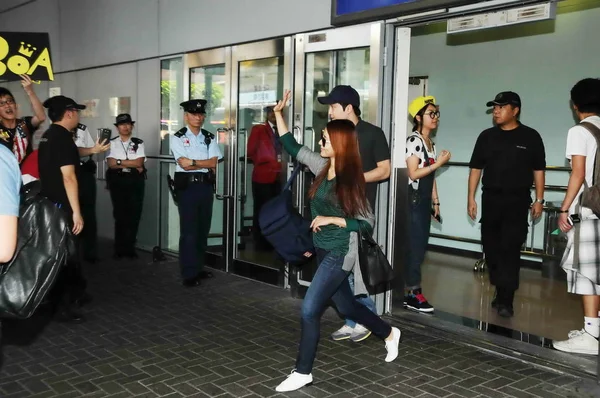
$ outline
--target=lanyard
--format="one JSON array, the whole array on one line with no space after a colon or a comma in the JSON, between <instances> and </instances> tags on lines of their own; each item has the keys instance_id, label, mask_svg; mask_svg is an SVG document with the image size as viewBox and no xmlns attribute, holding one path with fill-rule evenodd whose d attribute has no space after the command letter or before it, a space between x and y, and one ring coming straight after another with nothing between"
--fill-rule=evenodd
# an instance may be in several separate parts
<instances>
[{"instance_id":1,"label":"lanyard","mask_svg":"<svg viewBox=\"0 0 600 398\"><path fill-rule=\"evenodd\" d=\"M126 158L126 160L130 160L128 158L128 149L131 144L131 141L128 145L127 148L124 146L126 145L124 145L122 140L120 140L122 146L125 152Z\"/></svg>"}]
</instances>

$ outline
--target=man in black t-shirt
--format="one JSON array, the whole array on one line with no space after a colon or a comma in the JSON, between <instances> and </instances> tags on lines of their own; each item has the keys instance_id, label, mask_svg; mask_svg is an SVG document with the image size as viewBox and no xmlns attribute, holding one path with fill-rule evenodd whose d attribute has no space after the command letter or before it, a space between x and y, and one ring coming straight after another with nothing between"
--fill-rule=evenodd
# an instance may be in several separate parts
<instances>
[{"instance_id":1,"label":"man in black t-shirt","mask_svg":"<svg viewBox=\"0 0 600 398\"><path fill-rule=\"evenodd\" d=\"M535 183L536 198L531 210L533 221L542 215L544 201L545 169L546 165L544 144L538 132L520 123L518 119L521 109L521 99L515 92L502 92L497 95L494 100L487 103L487 107L493 107L493 119L495 126L482 132L478 138L471 158L468 191L468 214L474 221L477 216L477 204L475 200L475 193L483 170L482 189L482 207L481 228L483 249L490 274L490 281L496 288L496 294L491 306L496 308L500 316L510 317L514 314L513 305L514 293L519 288L520 250L527 237L528 227L528 211L532 202L530 188Z\"/></svg>"},{"instance_id":2,"label":"man in black t-shirt","mask_svg":"<svg viewBox=\"0 0 600 398\"><path fill-rule=\"evenodd\" d=\"M377 183L389 178L391 169L390 156L390 149L384 133L382 129L361 119L360 101L360 97L357 91L350 86L340 85L334 88L327 97L319 97L318 100L321 104L329 105L329 116L332 120L341 119L350 120L355 124L359 143L359 149L363 166L366 184L366 195L372 210L375 211L375 206L377 190Z\"/></svg>"},{"instance_id":3,"label":"man in black t-shirt","mask_svg":"<svg viewBox=\"0 0 600 398\"><path fill-rule=\"evenodd\" d=\"M32 144L34 131L44 122L46 118L43 106L34 91L31 78L27 75L22 75L22 86L29 99L34 115L22 118L17 118L17 106L13 94L6 88L0 86L0 144L4 145L14 153L19 163L33 150Z\"/></svg>"},{"instance_id":4,"label":"man in black t-shirt","mask_svg":"<svg viewBox=\"0 0 600 398\"><path fill-rule=\"evenodd\" d=\"M80 105L70 98L62 96L55 96L45 101L44 105L48 110L48 114L52 122L51 126L43 135L39 145L39 171L41 186L41 193L66 212L72 221L72 230L74 235L79 235L84 226L79 200L77 177L80 169L79 154L72 132L79 125L79 111L85 109L85 105ZM71 308L71 304L75 303L87 297L84 292L85 283L82 277L77 253L72 253L66 267L62 272L55 289L60 297L58 320L77 323L84 321L83 317Z\"/></svg>"},{"instance_id":5,"label":"man in black t-shirt","mask_svg":"<svg viewBox=\"0 0 600 398\"><path fill-rule=\"evenodd\" d=\"M378 127L361 119L360 102L360 97L357 91L349 85L338 85L325 97L319 97L318 101L322 104L329 105L329 116L332 120L341 119L350 120L355 124L358 137L359 148L366 184L366 197L374 213L375 209L378 182L389 178L391 169L390 150L384 132ZM332 339L337 340L349 339L355 342L363 341L370 336L371 331L347 318L345 325L331 335ZM369 296L355 291L358 301L375 313L376 309L375 304ZM354 280L352 274L349 281L354 291Z\"/></svg>"}]
</instances>

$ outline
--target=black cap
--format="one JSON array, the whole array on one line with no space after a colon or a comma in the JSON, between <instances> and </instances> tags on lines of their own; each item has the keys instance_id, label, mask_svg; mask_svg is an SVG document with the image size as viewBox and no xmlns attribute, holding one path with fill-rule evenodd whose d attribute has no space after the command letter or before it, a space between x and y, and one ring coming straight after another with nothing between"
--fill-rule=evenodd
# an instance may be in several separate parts
<instances>
[{"instance_id":1,"label":"black cap","mask_svg":"<svg viewBox=\"0 0 600 398\"><path fill-rule=\"evenodd\" d=\"M125 114L120 114L116 117L116 121L113 125L118 126L119 124L128 123L135 124L135 121L133 121L130 115L131 114L123 113Z\"/></svg>"},{"instance_id":2,"label":"black cap","mask_svg":"<svg viewBox=\"0 0 600 398\"><path fill-rule=\"evenodd\" d=\"M494 99L494 100L487 102L486 106L490 107L496 105L505 105L510 104L520 108L521 106L521 99L517 93L510 91L505 92L498 93Z\"/></svg>"},{"instance_id":3,"label":"black cap","mask_svg":"<svg viewBox=\"0 0 600 398\"><path fill-rule=\"evenodd\" d=\"M43 104L44 107L54 111L61 111L69 109L74 109L81 110L86 109L86 105L77 104L73 99L60 95L49 98Z\"/></svg>"},{"instance_id":4,"label":"black cap","mask_svg":"<svg viewBox=\"0 0 600 398\"><path fill-rule=\"evenodd\" d=\"M267 105L269 106L265 106L263 109L264 112L272 112L275 106L276 105Z\"/></svg>"},{"instance_id":5,"label":"black cap","mask_svg":"<svg viewBox=\"0 0 600 398\"><path fill-rule=\"evenodd\" d=\"M206 100L202 99L192 99L187 101L180 103L180 106L183 107L184 111L190 113L199 113L206 114L206 109L205 109L207 102Z\"/></svg>"},{"instance_id":6,"label":"black cap","mask_svg":"<svg viewBox=\"0 0 600 398\"><path fill-rule=\"evenodd\" d=\"M334 88L327 96L323 97L318 97L318 101L322 104L329 105L339 103L350 104L357 108L361 107L360 106L360 97L358 93L355 89L350 86L346 85L339 85Z\"/></svg>"}]
</instances>

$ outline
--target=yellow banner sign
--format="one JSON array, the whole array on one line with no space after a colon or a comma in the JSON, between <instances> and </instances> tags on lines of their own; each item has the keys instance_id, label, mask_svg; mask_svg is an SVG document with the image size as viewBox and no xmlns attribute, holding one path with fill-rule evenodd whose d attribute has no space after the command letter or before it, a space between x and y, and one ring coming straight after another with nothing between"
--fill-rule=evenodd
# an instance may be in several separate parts
<instances>
[{"instance_id":1,"label":"yellow banner sign","mask_svg":"<svg viewBox=\"0 0 600 398\"><path fill-rule=\"evenodd\" d=\"M0 80L12 81L22 79L19 75L26 74L31 76L32 80L53 81L54 77L53 69L50 54L50 42L48 33L10 32L0 32Z\"/></svg>"}]
</instances>

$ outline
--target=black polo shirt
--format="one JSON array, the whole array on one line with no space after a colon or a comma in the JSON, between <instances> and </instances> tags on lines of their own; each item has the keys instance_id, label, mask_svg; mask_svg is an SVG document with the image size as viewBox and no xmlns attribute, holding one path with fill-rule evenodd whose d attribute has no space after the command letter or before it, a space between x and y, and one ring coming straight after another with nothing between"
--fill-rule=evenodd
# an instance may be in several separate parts
<instances>
[{"instance_id":1,"label":"black polo shirt","mask_svg":"<svg viewBox=\"0 0 600 398\"><path fill-rule=\"evenodd\" d=\"M520 124L517 128L510 130L505 130L495 127L483 131L478 138L469 164L470 168L483 170L482 186L484 191L509 192L528 192L533 183L533 170L544 170L546 166L544 145L541 137L537 131L527 126Z\"/></svg>"},{"instance_id":2,"label":"black polo shirt","mask_svg":"<svg viewBox=\"0 0 600 398\"><path fill-rule=\"evenodd\" d=\"M366 172L373 170L377 167L377 163L383 161L390 159L390 149L384 133L382 129L361 119L356 126L357 136L358 134L359 150L363 167L363 171ZM377 186L377 182L366 183L366 196L373 210L376 202Z\"/></svg>"},{"instance_id":3,"label":"black polo shirt","mask_svg":"<svg viewBox=\"0 0 600 398\"><path fill-rule=\"evenodd\" d=\"M49 128L43 135L39 145L39 158L38 162L42 194L54 202L61 205L64 210L68 212L72 212L64 184L61 167L71 165L75 167L76 176L79 176L80 168L79 157L79 153L72 133L60 125L52 124Z\"/></svg>"}]
</instances>

